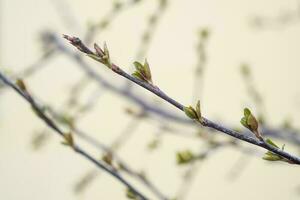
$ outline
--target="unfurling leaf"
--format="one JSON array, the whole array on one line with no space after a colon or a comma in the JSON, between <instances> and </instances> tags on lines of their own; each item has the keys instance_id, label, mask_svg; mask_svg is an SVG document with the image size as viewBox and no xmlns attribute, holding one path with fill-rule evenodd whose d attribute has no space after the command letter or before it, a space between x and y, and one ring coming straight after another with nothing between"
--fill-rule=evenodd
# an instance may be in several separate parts
<instances>
[{"instance_id":1,"label":"unfurling leaf","mask_svg":"<svg viewBox=\"0 0 300 200\"><path fill-rule=\"evenodd\" d=\"M136 71L133 73L132 72L132 76L133 76L138 79L143 80L144 80L144 78L141 74L140 72Z\"/></svg>"},{"instance_id":2,"label":"unfurling leaf","mask_svg":"<svg viewBox=\"0 0 300 200\"><path fill-rule=\"evenodd\" d=\"M177 164L186 164L194 160L195 156L190 150L184 150L186 151L177 152L176 156Z\"/></svg>"},{"instance_id":3,"label":"unfurling leaf","mask_svg":"<svg viewBox=\"0 0 300 200\"><path fill-rule=\"evenodd\" d=\"M198 119L197 113L193 107L191 106L187 107L184 107L184 111L187 116L192 119Z\"/></svg>"},{"instance_id":4,"label":"unfurling leaf","mask_svg":"<svg viewBox=\"0 0 300 200\"><path fill-rule=\"evenodd\" d=\"M270 151L268 151L268 153L267 151L263 157L264 160L273 161L283 161L287 162L291 163L290 162L279 155L276 154ZM279 149L279 146L272 141L271 139L267 138L266 141L266 143L278 149ZM285 145L283 145L281 149L284 150Z\"/></svg>"},{"instance_id":5,"label":"unfurling leaf","mask_svg":"<svg viewBox=\"0 0 300 200\"><path fill-rule=\"evenodd\" d=\"M257 131L258 127L258 123L255 117L251 114L250 114L247 120L247 123L250 128L250 130L255 131Z\"/></svg>"},{"instance_id":6,"label":"unfurling leaf","mask_svg":"<svg viewBox=\"0 0 300 200\"><path fill-rule=\"evenodd\" d=\"M133 63L135 67L138 72L142 72L143 70L143 65L137 61L136 61Z\"/></svg>"},{"instance_id":7,"label":"unfurling leaf","mask_svg":"<svg viewBox=\"0 0 300 200\"><path fill-rule=\"evenodd\" d=\"M147 59L145 59L144 66L145 77L146 77L148 81L152 82L151 69L150 71L149 62L148 64Z\"/></svg>"},{"instance_id":8,"label":"unfurling leaf","mask_svg":"<svg viewBox=\"0 0 300 200\"><path fill-rule=\"evenodd\" d=\"M73 133L65 133L63 136L65 140L61 143L63 144L71 147L74 147L74 140L72 134Z\"/></svg>"},{"instance_id":9,"label":"unfurling leaf","mask_svg":"<svg viewBox=\"0 0 300 200\"><path fill-rule=\"evenodd\" d=\"M140 63L136 61L133 63L136 69L137 70L133 73L133 77L134 76L139 79L147 82L152 84L152 78L150 68L148 63L146 59L143 66L141 63Z\"/></svg>"},{"instance_id":10,"label":"unfurling leaf","mask_svg":"<svg viewBox=\"0 0 300 200\"><path fill-rule=\"evenodd\" d=\"M273 153L273 152L268 151L263 157L264 160L273 161L279 161L284 159L282 157L278 155Z\"/></svg>"},{"instance_id":11,"label":"unfurling leaf","mask_svg":"<svg viewBox=\"0 0 300 200\"><path fill-rule=\"evenodd\" d=\"M276 148L278 148L280 147L276 145L271 139L267 138L266 141L267 143Z\"/></svg>"},{"instance_id":12,"label":"unfurling leaf","mask_svg":"<svg viewBox=\"0 0 300 200\"><path fill-rule=\"evenodd\" d=\"M242 125L248 129L255 134L256 137L261 140L263 139L261 135L258 130L258 123L256 119L249 109L247 108L245 108L244 111L244 115L241 119L240 121Z\"/></svg>"}]
</instances>

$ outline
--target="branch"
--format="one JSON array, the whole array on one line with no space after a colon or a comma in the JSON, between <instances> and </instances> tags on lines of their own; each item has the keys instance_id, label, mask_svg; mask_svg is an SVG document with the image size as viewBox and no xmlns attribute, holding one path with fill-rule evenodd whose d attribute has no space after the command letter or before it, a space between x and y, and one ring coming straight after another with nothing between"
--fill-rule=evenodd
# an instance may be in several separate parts
<instances>
[{"instance_id":1,"label":"branch","mask_svg":"<svg viewBox=\"0 0 300 200\"><path fill-rule=\"evenodd\" d=\"M178 102L167 95L156 86L151 83L150 79L144 76L142 77L138 77L130 75L124 71L118 66L111 62L108 50L106 44L103 50L96 44L94 45L95 49L95 53L83 44L80 39L76 37L71 37L64 34L64 38L66 39L74 46L80 51L86 54L90 57L106 66L110 69L117 74L142 87L164 100L174 106L178 109L184 112L187 107ZM194 121L201 125L221 132L238 139L265 149L277 155L292 164L300 164L300 158L290 154L279 148L267 142L261 138L256 138L246 135L244 135L236 131L230 129L220 124L214 122L204 117L201 117Z\"/></svg>"},{"instance_id":2,"label":"branch","mask_svg":"<svg viewBox=\"0 0 300 200\"><path fill-rule=\"evenodd\" d=\"M63 45L60 41L54 34L49 32L48 34L52 41L60 51L70 57L71 59L76 61L76 63L84 73L99 84L101 86L109 90L118 94L131 101L142 108L146 113L152 114L165 120L170 120L176 122L190 125L194 126L196 125L193 121L186 118L186 117L175 114L164 108L160 106L154 105L154 103L149 102L145 99L144 99L132 92L128 91L128 87L118 87L113 84L100 75L94 70L77 54L72 52ZM296 145L300 145L300 136L297 131L284 128L272 128L265 125L261 125L261 130L265 136L269 136L277 138L283 140L287 141ZM242 133L246 135L250 133L243 131Z\"/></svg>"},{"instance_id":3,"label":"branch","mask_svg":"<svg viewBox=\"0 0 300 200\"><path fill-rule=\"evenodd\" d=\"M46 125L52 129L65 140L65 144L69 145L74 151L97 166L99 168L103 170L119 181L124 185L131 191L140 199L144 200L148 199L140 192L120 175L116 170L112 168L97 160L90 155L79 146L75 144L72 135L64 132L57 126L55 122L46 115L43 110L35 101L27 90L23 82L17 82L17 84L13 83L0 72L0 78L3 82L5 84L12 88L16 92L21 96L30 104L32 108L41 120L43 120Z\"/></svg>"}]
</instances>

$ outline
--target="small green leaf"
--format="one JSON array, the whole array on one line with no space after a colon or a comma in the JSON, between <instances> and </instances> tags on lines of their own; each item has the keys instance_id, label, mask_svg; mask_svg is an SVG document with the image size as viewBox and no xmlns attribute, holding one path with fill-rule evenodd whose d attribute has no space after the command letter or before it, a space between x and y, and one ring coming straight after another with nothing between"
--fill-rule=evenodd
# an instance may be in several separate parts
<instances>
[{"instance_id":1,"label":"small green leaf","mask_svg":"<svg viewBox=\"0 0 300 200\"><path fill-rule=\"evenodd\" d=\"M134 71L136 72L132 73L132 77L133 76L138 79L143 80L144 80L144 78L140 72L138 71Z\"/></svg>"},{"instance_id":2,"label":"small green leaf","mask_svg":"<svg viewBox=\"0 0 300 200\"><path fill-rule=\"evenodd\" d=\"M247 121L247 125L251 128L249 129L253 132L257 131L258 127L258 123L255 117L250 113L248 116Z\"/></svg>"},{"instance_id":3,"label":"small green leaf","mask_svg":"<svg viewBox=\"0 0 300 200\"><path fill-rule=\"evenodd\" d=\"M276 148L279 148L279 146L274 143L271 139L267 138L266 141L267 143Z\"/></svg>"},{"instance_id":4,"label":"small green leaf","mask_svg":"<svg viewBox=\"0 0 300 200\"><path fill-rule=\"evenodd\" d=\"M198 117L198 119L201 119L202 115L201 117L201 109L200 105L200 101L199 99L196 105L196 113Z\"/></svg>"},{"instance_id":5,"label":"small green leaf","mask_svg":"<svg viewBox=\"0 0 300 200\"><path fill-rule=\"evenodd\" d=\"M145 59L144 65L143 69L144 69L145 76L149 82L152 82L151 69L150 71L149 62L148 64L147 59Z\"/></svg>"},{"instance_id":6,"label":"small green leaf","mask_svg":"<svg viewBox=\"0 0 300 200\"><path fill-rule=\"evenodd\" d=\"M195 109L191 106L187 107L184 107L184 111L187 116L192 119L198 119L197 113L196 113Z\"/></svg>"},{"instance_id":7,"label":"small green leaf","mask_svg":"<svg viewBox=\"0 0 300 200\"><path fill-rule=\"evenodd\" d=\"M273 161L278 161L282 160L282 157L278 156L278 155L273 153L269 151L266 153L265 154L263 158L264 160Z\"/></svg>"},{"instance_id":8,"label":"small green leaf","mask_svg":"<svg viewBox=\"0 0 300 200\"><path fill-rule=\"evenodd\" d=\"M244 108L244 116L247 118L251 113L251 112L248 108Z\"/></svg>"},{"instance_id":9,"label":"small green leaf","mask_svg":"<svg viewBox=\"0 0 300 200\"><path fill-rule=\"evenodd\" d=\"M245 117L241 118L240 123L241 121L241 123L244 127L249 128L247 124L247 119L248 118Z\"/></svg>"},{"instance_id":10,"label":"small green leaf","mask_svg":"<svg viewBox=\"0 0 300 200\"><path fill-rule=\"evenodd\" d=\"M142 72L144 69L143 65L137 61L136 61L133 63L137 71Z\"/></svg>"}]
</instances>

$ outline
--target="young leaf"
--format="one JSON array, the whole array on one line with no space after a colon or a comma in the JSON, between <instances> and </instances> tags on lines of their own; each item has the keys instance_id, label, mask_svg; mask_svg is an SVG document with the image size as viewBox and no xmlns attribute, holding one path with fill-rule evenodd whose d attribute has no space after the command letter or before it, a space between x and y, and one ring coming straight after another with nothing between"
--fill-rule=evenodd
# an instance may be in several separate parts
<instances>
[{"instance_id":1,"label":"young leaf","mask_svg":"<svg viewBox=\"0 0 300 200\"><path fill-rule=\"evenodd\" d=\"M258 139L263 140L263 138L259 132L258 129L258 123L256 119L249 109L247 108L245 108L244 111L244 116L241 118L240 123L245 127L255 134L255 135Z\"/></svg>"},{"instance_id":2,"label":"young leaf","mask_svg":"<svg viewBox=\"0 0 300 200\"><path fill-rule=\"evenodd\" d=\"M199 99L196 105L196 113L198 117L198 119L201 119L201 112L200 101Z\"/></svg>"},{"instance_id":3,"label":"young leaf","mask_svg":"<svg viewBox=\"0 0 300 200\"><path fill-rule=\"evenodd\" d=\"M249 127L251 131L256 132L258 128L258 123L255 117L250 113L250 114L247 119L247 124Z\"/></svg>"},{"instance_id":4,"label":"young leaf","mask_svg":"<svg viewBox=\"0 0 300 200\"><path fill-rule=\"evenodd\" d=\"M273 161L277 161L282 160L282 157L279 156L269 151L266 153L265 154L263 158L264 160Z\"/></svg>"},{"instance_id":5,"label":"young leaf","mask_svg":"<svg viewBox=\"0 0 300 200\"><path fill-rule=\"evenodd\" d=\"M133 76L138 79L143 80L144 80L144 78L140 72L138 71L134 71L136 72L132 73L132 77Z\"/></svg>"},{"instance_id":6,"label":"young leaf","mask_svg":"<svg viewBox=\"0 0 300 200\"><path fill-rule=\"evenodd\" d=\"M137 71L141 72L145 69L142 68L144 68L142 64L137 61L136 61L133 63Z\"/></svg>"},{"instance_id":7,"label":"young leaf","mask_svg":"<svg viewBox=\"0 0 300 200\"><path fill-rule=\"evenodd\" d=\"M144 65L144 69L145 75L148 81L152 83L152 78L150 69L149 64L147 61L147 59L145 59Z\"/></svg>"},{"instance_id":8,"label":"young leaf","mask_svg":"<svg viewBox=\"0 0 300 200\"><path fill-rule=\"evenodd\" d=\"M266 141L267 143L276 148L278 148L280 147L276 145L271 139L267 138Z\"/></svg>"}]
</instances>

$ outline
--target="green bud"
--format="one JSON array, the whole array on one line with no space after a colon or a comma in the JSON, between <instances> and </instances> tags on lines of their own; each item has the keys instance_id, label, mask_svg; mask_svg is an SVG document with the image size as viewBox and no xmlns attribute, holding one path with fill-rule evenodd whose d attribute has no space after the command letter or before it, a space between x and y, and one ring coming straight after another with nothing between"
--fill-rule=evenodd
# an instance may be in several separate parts
<instances>
[{"instance_id":1,"label":"green bud","mask_svg":"<svg viewBox=\"0 0 300 200\"><path fill-rule=\"evenodd\" d=\"M189 106L190 107L184 107L184 111L187 116L192 119L198 119L197 113L193 107Z\"/></svg>"},{"instance_id":2,"label":"green bud","mask_svg":"<svg viewBox=\"0 0 300 200\"><path fill-rule=\"evenodd\" d=\"M195 156L191 151L187 150L184 151L178 152L177 151L176 158L177 164L186 164L194 160Z\"/></svg>"},{"instance_id":3,"label":"green bud","mask_svg":"<svg viewBox=\"0 0 300 200\"><path fill-rule=\"evenodd\" d=\"M62 142L62 144L72 147L74 147L74 140L72 134L73 133L66 133L62 136L64 137L65 141Z\"/></svg>"},{"instance_id":4,"label":"green bud","mask_svg":"<svg viewBox=\"0 0 300 200\"><path fill-rule=\"evenodd\" d=\"M21 79L17 79L16 81L16 85L23 91L27 91L26 85L25 84L23 80Z\"/></svg>"}]
</instances>

